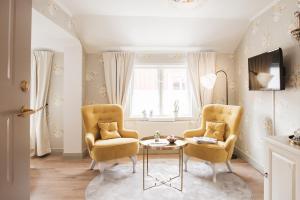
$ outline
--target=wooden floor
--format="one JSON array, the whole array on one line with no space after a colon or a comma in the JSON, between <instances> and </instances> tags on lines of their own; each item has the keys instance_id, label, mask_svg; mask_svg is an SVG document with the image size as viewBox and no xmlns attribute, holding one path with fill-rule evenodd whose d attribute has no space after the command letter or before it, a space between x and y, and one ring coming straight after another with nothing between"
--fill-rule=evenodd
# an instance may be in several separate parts
<instances>
[{"instance_id":1,"label":"wooden floor","mask_svg":"<svg viewBox=\"0 0 300 200\"><path fill-rule=\"evenodd\" d=\"M42 158L31 158L31 200L83 200L85 190L88 184L99 172L95 170L94 171L88 170L90 162L89 158L74 160L67 160L59 155L52 155ZM233 171L246 182L247 182L253 193L253 199L258 200L263 199L263 176L247 163L241 159L232 160ZM175 158L175 155L153 155L152 158ZM123 159L119 162L129 162L129 159Z\"/></svg>"}]
</instances>

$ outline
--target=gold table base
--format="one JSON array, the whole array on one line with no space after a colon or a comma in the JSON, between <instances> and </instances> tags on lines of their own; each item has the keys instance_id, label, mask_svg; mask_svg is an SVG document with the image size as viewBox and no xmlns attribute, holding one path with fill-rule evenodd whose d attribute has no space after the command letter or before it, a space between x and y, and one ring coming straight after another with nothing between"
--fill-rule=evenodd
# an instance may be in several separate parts
<instances>
[{"instance_id":1,"label":"gold table base","mask_svg":"<svg viewBox=\"0 0 300 200\"><path fill-rule=\"evenodd\" d=\"M162 180L156 177L151 175L149 172L149 148L145 146L143 148L143 189L144 191L152 188L157 187L164 185L175 189L179 191L183 191L183 147L180 147L178 150L178 155L179 164L178 162L179 169L178 173L180 173L176 176L172 177ZM150 177L156 181L154 185L147 187L146 186L145 181L146 183L145 178L146 176ZM173 186L171 182L176 179L180 179L180 188ZM146 161L146 165L145 167L145 163Z\"/></svg>"}]
</instances>

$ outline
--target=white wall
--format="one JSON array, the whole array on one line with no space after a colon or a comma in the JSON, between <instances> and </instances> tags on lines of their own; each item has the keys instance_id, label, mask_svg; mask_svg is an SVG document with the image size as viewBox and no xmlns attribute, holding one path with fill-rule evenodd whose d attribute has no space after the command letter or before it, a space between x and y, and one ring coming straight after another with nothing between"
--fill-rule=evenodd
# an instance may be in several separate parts
<instances>
[{"instance_id":1,"label":"white wall","mask_svg":"<svg viewBox=\"0 0 300 200\"><path fill-rule=\"evenodd\" d=\"M272 132L272 117L273 111L272 96L272 92L268 91L248 91L248 58L279 47L283 48L284 59L284 63L286 67L286 90L276 92L275 101L275 117L276 121L275 131L277 135L289 135L296 129L300 127L299 121L300 117L300 108L299 104L300 100L300 46L290 35L291 30L296 27L296 20L293 13L298 9L296 0L282 0L263 14L253 21L235 53L237 88L237 102L244 107L244 115L242 119L241 134L239 138L237 147L241 154L260 169L263 169L264 157L264 145L263 138Z\"/></svg>"},{"instance_id":2,"label":"white wall","mask_svg":"<svg viewBox=\"0 0 300 200\"><path fill-rule=\"evenodd\" d=\"M83 63L82 48L79 42L76 44L65 47L65 54L64 81L64 110L63 108L64 116L64 155L68 156L79 155L84 151L82 144L82 125L81 108L83 104L83 89L82 84L83 74Z\"/></svg>"},{"instance_id":3,"label":"white wall","mask_svg":"<svg viewBox=\"0 0 300 200\"><path fill-rule=\"evenodd\" d=\"M152 136L156 132L154 131L158 131L163 135L173 135L182 136L183 132L186 130L198 128L199 126L197 121L186 121L166 122L161 122L141 121L125 121L125 128L129 129L136 130L139 132L141 137L148 136Z\"/></svg>"}]
</instances>

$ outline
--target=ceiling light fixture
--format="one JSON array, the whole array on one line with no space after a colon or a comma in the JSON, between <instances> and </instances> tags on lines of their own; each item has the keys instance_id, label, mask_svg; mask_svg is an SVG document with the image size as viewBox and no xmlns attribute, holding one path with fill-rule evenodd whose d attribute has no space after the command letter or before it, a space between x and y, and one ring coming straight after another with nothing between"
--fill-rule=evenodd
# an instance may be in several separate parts
<instances>
[{"instance_id":1,"label":"ceiling light fixture","mask_svg":"<svg viewBox=\"0 0 300 200\"><path fill-rule=\"evenodd\" d=\"M206 0L169 0L171 4L175 5L177 7L190 8L194 8L199 6L203 4Z\"/></svg>"}]
</instances>

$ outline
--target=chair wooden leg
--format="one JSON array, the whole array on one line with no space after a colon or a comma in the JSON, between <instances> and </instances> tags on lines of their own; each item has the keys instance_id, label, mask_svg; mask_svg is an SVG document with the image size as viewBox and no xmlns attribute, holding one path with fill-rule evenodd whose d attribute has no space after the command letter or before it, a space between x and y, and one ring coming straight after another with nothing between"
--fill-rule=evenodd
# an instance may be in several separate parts
<instances>
[{"instance_id":1,"label":"chair wooden leg","mask_svg":"<svg viewBox=\"0 0 300 200\"><path fill-rule=\"evenodd\" d=\"M184 171L187 172L187 164L190 157L191 156L186 155L186 154L183 155L184 165L185 163Z\"/></svg>"},{"instance_id":2,"label":"chair wooden leg","mask_svg":"<svg viewBox=\"0 0 300 200\"><path fill-rule=\"evenodd\" d=\"M94 160L93 159L89 167L90 170L93 170L96 164L96 161Z\"/></svg>"},{"instance_id":3,"label":"chair wooden leg","mask_svg":"<svg viewBox=\"0 0 300 200\"><path fill-rule=\"evenodd\" d=\"M136 169L137 157L136 155L132 155L134 156L130 156L130 158L133 164L133 173L136 173Z\"/></svg>"},{"instance_id":4,"label":"chair wooden leg","mask_svg":"<svg viewBox=\"0 0 300 200\"><path fill-rule=\"evenodd\" d=\"M209 166L211 166L211 162L207 161L204 161L204 165L205 164Z\"/></svg>"},{"instance_id":5,"label":"chair wooden leg","mask_svg":"<svg viewBox=\"0 0 300 200\"><path fill-rule=\"evenodd\" d=\"M226 162L227 167L229 172L232 173L233 171L232 170L231 163L228 159Z\"/></svg>"},{"instance_id":6,"label":"chair wooden leg","mask_svg":"<svg viewBox=\"0 0 300 200\"><path fill-rule=\"evenodd\" d=\"M217 174L216 169L216 165L213 163L211 163L211 165L213 172L213 182L216 183L216 176Z\"/></svg>"},{"instance_id":7,"label":"chair wooden leg","mask_svg":"<svg viewBox=\"0 0 300 200\"><path fill-rule=\"evenodd\" d=\"M105 169L105 163L101 162L97 162L97 167L101 175L103 173Z\"/></svg>"}]
</instances>

